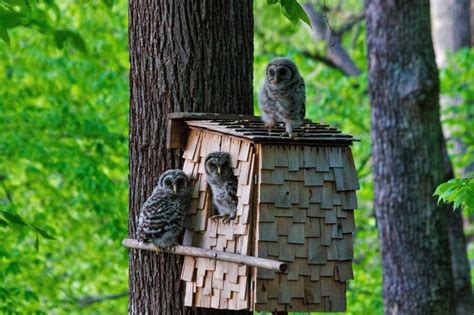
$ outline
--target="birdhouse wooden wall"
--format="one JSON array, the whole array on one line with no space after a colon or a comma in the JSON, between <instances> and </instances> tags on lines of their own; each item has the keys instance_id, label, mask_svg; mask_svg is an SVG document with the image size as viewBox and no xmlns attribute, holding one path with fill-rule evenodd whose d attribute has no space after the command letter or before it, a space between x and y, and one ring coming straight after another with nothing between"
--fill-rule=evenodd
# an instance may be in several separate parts
<instances>
[{"instance_id":1,"label":"birdhouse wooden wall","mask_svg":"<svg viewBox=\"0 0 474 315\"><path fill-rule=\"evenodd\" d=\"M184 154L184 163L183 170L194 182L191 205L190 209L191 213L186 223L186 228L183 245L193 246L221 251L237 253L245 255L251 255L251 231L252 227L251 210L253 195L253 177L255 162L255 146L249 141L243 140L198 129L194 129L190 132ZM249 267L232 263L203 258L185 257L181 279L186 282L185 305L211 308L236 310L251 308L249 289L250 284ZM204 161L207 154L216 151L223 151L231 154L234 173L238 178L238 210L236 218L225 225L221 220L215 221L210 219L212 209L210 191L207 184L204 166Z\"/></svg>"},{"instance_id":2,"label":"birdhouse wooden wall","mask_svg":"<svg viewBox=\"0 0 474 315\"><path fill-rule=\"evenodd\" d=\"M183 244L221 251L236 253L287 262L289 266L287 274L212 259L185 257L181 277L186 282L185 305L189 306L232 310L245 309L260 311L345 311L347 281L353 278L352 263L353 256L354 210L358 206L355 192L359 187L350 146L353 138L325 125L306 124L306 136L298 140L284 141L269 134L260 122L187 121L183 169L194 182L190 214L187 220ZM207 154L216 151L230 152L234 172L238 179L238 211L236 219L226 224L212 219L211 193L205 178L204 161Z\"/></svg>"},{"instance_id":3,"label":"birdhouse wooden wall","mask_svg":"<svg viewBox=\"0 0 474 315\"><path fill-rule=\"evenodd\" d=\"M253 278L256 282L254 310L301 311L345 311L345 293L347 286L347 280L352 279L353 239L351 234L355 232L354 215L353 211L357 206L355 191L359 186L350 148L346 147L319 147L288 145L259 145L258 190L257 213L256 220L257 224L256 250L259 257L289 262L289 272L285 275L262 269L255 271Z\"/></svg>"}]
</instances>

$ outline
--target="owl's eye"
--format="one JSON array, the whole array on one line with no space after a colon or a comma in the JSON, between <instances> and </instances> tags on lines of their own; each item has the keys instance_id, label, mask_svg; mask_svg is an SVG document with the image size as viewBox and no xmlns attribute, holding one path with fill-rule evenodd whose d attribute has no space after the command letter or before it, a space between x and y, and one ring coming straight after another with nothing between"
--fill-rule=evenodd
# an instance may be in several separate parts
<instances>
[{"instance_id":1,"label":"owl's eye","mask_svg":"<svg viewBox=\"0 0 474 315\"><path fill-rule=\"evenodd\" d=\"M171 186L172 185L172 181L169 179L165 179L164 183L166 187L167 186Z\"/></svg>"},{"instance_id":2,"label":"owl's eye","mask_svg":"<svg viewBox=\"0 0 474 315\"><path fill-rule=\"evenodd\" d=\"M213 162L209 162L208 164L210 168L216 168L216 164Z\"/></svg>"},{"instance_id":3,"label":"owl's eye","mask_svg":"<svg viewBox=\"0 0 474 315\"><path fill-rule=\"evenodd\" d=\"M269 71L269 75L272 76L276 75L275 74L275 70L271 69Z\"/></svg>"},{"instance_id":4,"label":"owl's eye","mask_svg":"<svg viewBox=\"0 0 474 315\"><path fill-rule=\"evenodd\" d=\"M183 178L179 178L176 183L177 183L177 185L181 187L184 186L185 186L185 180Z\"/></svg>"}]
</instances>

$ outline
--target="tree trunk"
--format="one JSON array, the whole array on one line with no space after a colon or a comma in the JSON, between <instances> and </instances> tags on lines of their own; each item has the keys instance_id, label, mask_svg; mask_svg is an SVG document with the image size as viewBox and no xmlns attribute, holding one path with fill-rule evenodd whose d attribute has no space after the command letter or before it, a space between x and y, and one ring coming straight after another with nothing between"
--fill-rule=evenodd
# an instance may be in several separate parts
<instances>
[{"instance_id":1,"label":"tree trunk","mask_svg":"<svg viewBox=\"0 0 474 315\"><path fill-rule=\"evenodd\" d=\"M181 167L181 152L167 150L165 146L167 113L179 111L251 114L253 109L252 78L253 48L253 25L252 0L232 0L227 1L211 0L196 1L172 0L147 1L129 0L130 91L129 142L130 159L129 164L129 238L135 236L140 207L152 191L160 173L166 169ZM219 311L185 309L183 305L184 295L180 278L182 260L177 256L167 254L159 255L145 251L129 250L129 314L183 314L188 313L215 314Z\"/></svg>"},{"instance_id":2,"label":"tree trunk","mask_svg":"<svg viewBox=\"0 0 474 315\"><path fill-rule=\"evenodd\" d=\"M371 118L374 166L374 184L375 204L384 273L384 301L386 314L452 314L454 295L448 235L448 212L438 206L432 193L444 177L443 152L443 140L439 116L439 82L431 38L429 0L416 1L402 0L397 1L365 0L365 11L367 23L367 36L369 63L369 86L372 110Z\"/></svg>"},{"instance_id":3,"label":"tree trunk","mask_svg":"<svg viewBox=\"0 0 474 315\"><path fill-rule=\"evenodd\" d=\"M470 266L467 254L467 242L463 227L463 218L461 210L454 210L451 204L445 204L444 206L448 212L449 220L449 224L448 229L451 254L451 260L454 284L456 308L456 315L465 315L472 314L472 310L474 309L474 298L472 294L472 290ZM444 146L443 151L445 175L443 181L447 181L455 177L452 165L447 152L446 146Z\"/></svg>"},{"instance_id":4,"label":"tree trunk","mask_svg":"<svg viewBox=\"0 0 474 315\"><path fill-rule=\"evenodd\" d=\"M452 52L455 52L462 48L470 46L470 0L432 0L431 3L432 30L433 42L436 55L436 60L439 67L445 67L447 64L447 55Z\"/></svg>"},{"instance_id":5,"label":"tree trunk","mask_svg":"<svg viewBox=\"0 0 474 315\"><path fill-rule=\"evenodd\" d=\"M462 48L470 46L470 0L431 0L431 19L433 44L436 55L436 61L439 68L446 67L448 54L455 52ZM467 244L465 235L463 231L463 219L461 211L452 211L452 207L449 204L448 209L450 214L449 221L449 237L451 252L451 258L456 298L457 314L468 314L470 309L474 308L473 303L470 268L467 252ZM460 155L465 154L467 150L467 146L459 139L453 138L451 130L448 126L443 126L444 132L448 139L452 139L454 143L453 153ZM447 108L450 106L456 107L463 102L462 97L452 97L445 95L441 97L441 108ZM447 150L444 150L445 160L445 181L454 177L454 173L452 165L449 158ZM464 176L474 170L474 163L472 163L464 169L460 170L460 175Z\"/></svg>"}]
</instances>

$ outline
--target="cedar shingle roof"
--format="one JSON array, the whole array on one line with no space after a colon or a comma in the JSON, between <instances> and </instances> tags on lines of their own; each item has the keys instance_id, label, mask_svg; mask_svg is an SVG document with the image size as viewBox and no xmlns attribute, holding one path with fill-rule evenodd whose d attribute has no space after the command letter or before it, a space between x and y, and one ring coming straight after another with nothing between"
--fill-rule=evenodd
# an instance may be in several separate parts
<instances>
[{"instance_id":1,"label":"cedar shingle roof","mask_svg":"<svg viewBox=\"0 0 474 315\"><path fill-rule=\"evenodd\" d=\"M294 140L280 135L286 131L283 122L271 129L266 128L262 122L257 120L252 121L248 120L190 120L186 121L187 125L191 127L205 129L248 139L255 143L294 144L318 145L319 144L344 145L349 145L354 141L358 140L348 134L344 134L338 129L325 124L313 123L307 119L301 128L293 129L298 135Z\"/></svg>"},{"instance_id":2,"label":"cedar shingle roof","mask_svg":"<svg viewBox=\"0 0 474 315\"><path fill-rule=\"evenodd\" d=\"M350 135L343 133L339 130L326 124L316 123L306 119L304 123L301 127L294 130L297 134L296 139L291 139L281 136L285 131L284 123L280 123L271 130L265 127L259 116L247 115L219 114L192 113L171 113L168 117L169 121L168 136L168 148L184 148L188 129L203 129L249 140L256 143L306 145L313 146L346 146L351 145L353 141L360 141Z\"/></svg>"}]
</instances>

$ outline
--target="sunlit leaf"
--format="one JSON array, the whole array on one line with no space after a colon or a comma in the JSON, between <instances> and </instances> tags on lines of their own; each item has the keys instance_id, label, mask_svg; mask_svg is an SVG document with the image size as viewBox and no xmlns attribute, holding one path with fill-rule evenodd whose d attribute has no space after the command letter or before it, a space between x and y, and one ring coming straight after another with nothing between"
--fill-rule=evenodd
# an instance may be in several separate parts
<instances>
[{"instance_id":1,"label":"sunlit leaf","mask_svg":"<svg viewBox=\"0 0 474 315\"><path fill-rule=\"evenodd\" d=\"M309 19L306 13L299 3L295 0L282 0L280 1L283 14L293 23L295 24L300 20L304 21L304 22L310 26L311 26L310 20Z\"/></svg>"}]
</instances>

